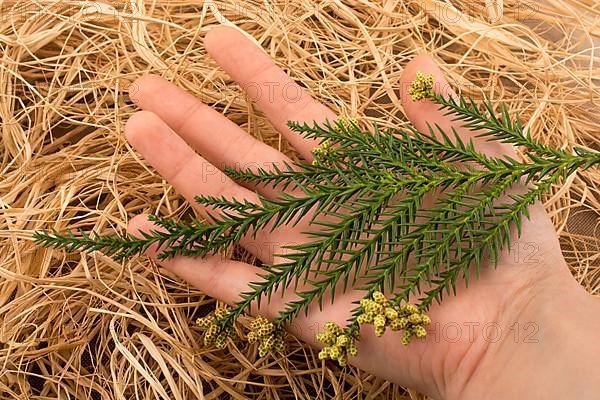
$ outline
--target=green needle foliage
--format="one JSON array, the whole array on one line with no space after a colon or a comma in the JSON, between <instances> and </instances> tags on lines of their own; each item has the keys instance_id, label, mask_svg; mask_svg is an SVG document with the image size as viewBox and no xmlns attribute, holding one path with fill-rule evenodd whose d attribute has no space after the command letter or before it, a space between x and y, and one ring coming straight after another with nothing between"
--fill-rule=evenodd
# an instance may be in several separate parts
<instances>
[{"instance_id":1,"label":"green needle foliage","mask_svg":"<svg viewBox=\"0 0 600 400\"><path fill-rule=\"evenodd\" d=\"M590 168L600 163L600 153L578 148L572 153L551 148L534 140L517 118L512 118L504 106L497 117L490 101L483 101L483 108L467 97L448 98L433 92L433 77L418 73L410 92L414 100L431 99L456 120L481 137L522 147L527 161L521 161L508 157L489 157L475 149L471 141L465 142L455 131L447 132L435 124L423 133L411 127L403 129L362 129L356 121L342 118L322 125L290 122L290 128L322 144L313 151L316 161L255 170L226 169L226 173L239 182L274 186L282 190L277 199L260 198L259 203L200 195L195 201L219 211L210 215L212 222L193 221L185 223L154 217L158 229L143 233L141 237L87 235L83 233L35 232L35 238L41 245L73 251L100 251L119 260L143 253L154 243L163 249L158 258L165 259L179 255L200 257L221 252L235 245L244 237L254 237L261 229L273 230L282 225L294 225L304 218L310 221L307 243L285 246L282 262L266 266L259 280L252 282L238 303L198 322L207 329L207 344L216 341L222 348L234 321L252 305L269 300L273 294L293 290L297 296L285 306L275 321L257 320L249 337L260 342L261 354L281 347L280 329L315 302L332 301L341 290L360 289L366 293L344 329L331 323L319 338L326 346L319 356L334 359L343 365L355 354L360 324L373 324L379 336L388 328L403 331L402 343L408 344L412 337L424 337L429 319L424 313L434 301L440 302L445 295L455 293L457 281L468 277L473 268L476 272L489 259L493 265L503 249L510 249L512 228L520 234L523 218L528 216L528 208L559 182L578 170ZM417 299L417 307L407 302L411 297Z\"/></svg>"}]
</instances>

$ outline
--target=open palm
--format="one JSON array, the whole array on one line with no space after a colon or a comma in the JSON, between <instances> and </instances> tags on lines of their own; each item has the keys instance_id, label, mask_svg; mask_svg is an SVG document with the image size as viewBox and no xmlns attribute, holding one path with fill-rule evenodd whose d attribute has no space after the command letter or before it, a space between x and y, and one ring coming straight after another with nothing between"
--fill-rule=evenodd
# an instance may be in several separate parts
<instances>
[{"instance_id":1,"label":"open palm","mask_svg":"<svg viewBox=\"0 0 600 400\"><path fill-rule=\"evenodd\" d=\"M522 237L514 244L521 251L503 252L496 269L484 266L478 279L471 279L468 288L458 285L458 296L446 298L442 305L434 305L428 313L433 321L426 339L414 341L408 346L400 346L400 334L388 331L382 338L376 338L371 327L362 327L358 357L350 360L352 364L392 381L418 389L435 397L468 398L475 386L494 383L488 366L490 357L510 359L511 347L536 342L544 333L544 327L537 319L540 300L557 296L557 288L575 284L569 274L550 220L539 204L531 209L531 220L524 223ZM225 167L267 167L272 163L291 162L285 155L254 138L222 115L175 86L156 76L143 76L132 87L131 98L142 110L130 118L126 127L127 139L159 173L194 205L194 197L199 194L258 201L258 194L272 198L279 192L274 188L241 186L219 171ZM306 160L311 160L311 151L317 143L300 137L286 126L287 121L322 122L335 119L335 113L309 96L282 71L258 48L235 29L219 26L206 35L205 45L208 52L255 101L276 128ZM258 280L259 267L217 256L201 259L178 257L160 264L209 295L229 303L239 300L239 294L247 290L249 282ZM317 347L314 335L328 320L343 325L356 301L364 295L360 292L348 291L320 310L317 305L305 316L298 317L290 329L300 338ZM306 242L307 222L293 227L283 226L272 232L261 232L254 238L245 239L241 244L263 262L273 262L273 255L283 250L282 246ZM416 128L425 130L426 122L437 123L447 129L454 126L467 140L473 137L473 133L461 128L429 101L414 103L402 92L405 114ZM406 66L398 88L407 88L418 70L433 74L437 83L446 81L431 57L423 55L417 57ZM287 301L293 300L295 294L287 291L284 297L277 296L254 312L274 318ZM510 146L475 141L480 151L492 155L515 154ZM143 215L131 220L129 230L133 233L152 229L152 223ZM148 254L153 258L158 250L154 247Z\"/></svg>"}]
</instances>

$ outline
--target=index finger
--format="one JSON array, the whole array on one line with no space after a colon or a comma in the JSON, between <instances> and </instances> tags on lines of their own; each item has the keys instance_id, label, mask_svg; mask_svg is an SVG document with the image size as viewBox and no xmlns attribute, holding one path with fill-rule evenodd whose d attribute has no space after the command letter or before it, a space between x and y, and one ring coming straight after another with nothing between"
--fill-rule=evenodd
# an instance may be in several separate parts
<instances>
[{"instance_id":1,"label":"index finger","mask_svg":"<svg viewBox=\"0 0 600 400\"><path fill-rule=\"evenodd\" d=\"M287 125L288 121L323 123L327 120L333 121L337 115L327 107L314 99L273 62L271 58L235 28L220 26L212 29L206 36L204 43L207 51L216 62L237 82L252 100L256 102L274 126L295 148L307 161L312 159L311 151L318 143L314 140L308 140L290 129Z\"/></svg>"}]
</instances>

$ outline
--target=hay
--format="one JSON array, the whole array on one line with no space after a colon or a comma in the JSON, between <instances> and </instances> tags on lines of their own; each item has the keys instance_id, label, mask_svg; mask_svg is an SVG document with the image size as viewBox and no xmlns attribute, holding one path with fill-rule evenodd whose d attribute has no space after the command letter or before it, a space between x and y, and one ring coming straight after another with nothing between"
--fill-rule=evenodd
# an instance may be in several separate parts
<instances>
[{"instance_id":1,"label":"hay","mask_svg":"<svg viewBox=\"0 0 600 400\"><path fill-rule=\"evenodd\" d=\"M218 23L233 24L251 36L296 79L337 112L365 116L384 125L399 125L403 120L397 84L403 65L416 54L426 51L435 55L456 87L478 97L485 91L493 100L504 101L524 119L537 139L564 149L577 145L599 149L598 47L598 3L591 0L549 0L545 2L455 0L310 2L306 1L192 1L112 3L37 0L0 3L0 119L2 123L0 165L0 398L214 399L219 398L414 398L421 397L354 369L341 370L331 364L322 367L314 351L291 338L289 357L260 360L255 349L230 347L227 352L205 349L199 344L199 333L188 321L206 313L214 301L141 258L120 265L99 254L67 256L33 246L30 235L35 229L72 227L105 232L124 231L128 219L142 211L183 218L191 208L130 149L123 137L123 125L134 110L126 91L134 78L148 72L161 74L218 109L260 139L293 156L288 146L254 107L205 54L201 41L208 29ZM600 290L600 241L598 232L600 203L600 173L580 173L556 189L546 202L574 275L593 294Z\"/></svg>"}]
</instances>

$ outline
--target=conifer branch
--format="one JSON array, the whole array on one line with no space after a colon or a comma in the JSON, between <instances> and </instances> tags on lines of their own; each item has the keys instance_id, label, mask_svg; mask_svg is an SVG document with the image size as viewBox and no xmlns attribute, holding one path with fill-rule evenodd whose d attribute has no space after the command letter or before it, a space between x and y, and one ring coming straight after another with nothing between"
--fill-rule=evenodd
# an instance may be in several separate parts
<instances>
[{"instance_id":1,"label":"conifer branch","mask_svg":"<svg viewBox=\"0 0 600 400\"><path fill-rule=\"evenodd\" d=\"M297 297L286 304L274 322L256 319L248 337L259 344L261 354L282 347L280 329L315 303L322 307L326 294L332 302L338 294L352 289L364 291L365 296L353 311L345 329L331 323L319 337L327 345L319 357L336 359L342 364L355 354L359 325L374 324L378 337L388 329L403 331L402 344L426 335L425 327L430 321L424 313L434 302L440 302L446 293L455 293L458 280L469 281L489 259L494 267L502 251L509 250L514 229L520 235L524 217L528 217L528 209L556 184L575 172L600 165L600 152L576 147L571 153L536 142L517 117L513 119L505 106L500 106L500 116L496 116L492 102L484 99L482 107L464 96L445 97L433 91L433 78L419 73L411 88L413 99L431 99L456 120L481 137L522 147L527 161L519 161L509 157L490 157L477 150L472 141L466 141L454 130L447 132L436 124L428 125L428 132L421 132L413 127L380 130L376 125L365 131L356 120L341 119L320 124L289 122L291 129L322 144L313 150L314 163L285 163L265 168L239 170L227 167L226 173L236 181L277 188L281 193L274 199L260 197L257 203L210 196L197 196L196 202L213 210L206 221L179 222L152 216L157 228L139 235L110 236L70 232L35 232L34 239L43 246L83 252L100 251L119 260L143 253L153 246L159 249L159 258L168 259L179 255L201 257L221 252L262 231L300 223L308 227L305 243L283 246L279 263L264 266L264 271L232 307L200 320L199 324L206 330L205 343L225 348L234 320L251 307L293 289ZM418 299L418 306L407 303L413 297ZM522 194L509 194L516 187Z\"/></svg>"}]
</instances>

